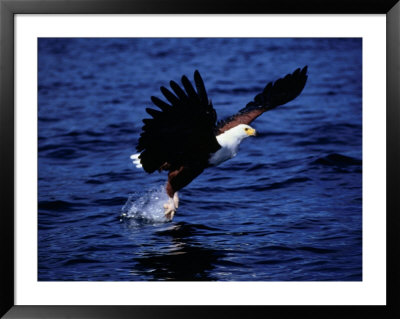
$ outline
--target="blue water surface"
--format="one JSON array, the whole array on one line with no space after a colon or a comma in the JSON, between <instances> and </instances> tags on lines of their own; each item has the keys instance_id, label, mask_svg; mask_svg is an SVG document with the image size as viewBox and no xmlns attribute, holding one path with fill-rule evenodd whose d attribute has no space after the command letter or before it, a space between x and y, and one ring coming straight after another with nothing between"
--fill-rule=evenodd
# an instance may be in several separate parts
<instances>
[{"instance_id":1,"label":"blue water surface","mask_svg":"<svg viewBox=\"0 0 400 319\"><path fill-rule=\"evenodd\" d=\"M38 201L38 281L142 281L157 280L196 281L362 281L362 39L281 38L193 38L148 38L39 38L38 43ZM162 216L163 189L167 174L148 174L132 165L129 156L135 152L135 146L140 135L143 118L148 117L145 108L151 106L150 95L161 96L159 87L186 74L191 80L195 69L199 70L220 119L233 114L248 103L267 84L305 65L309 67L309 78L303 93L295 100L261 116L252 125L259 133L257 137L247 139L242 143L238 156L218 167L208 169L180 192L181 204L173 222L166 222Z\"/></svg>"}]
</instances>

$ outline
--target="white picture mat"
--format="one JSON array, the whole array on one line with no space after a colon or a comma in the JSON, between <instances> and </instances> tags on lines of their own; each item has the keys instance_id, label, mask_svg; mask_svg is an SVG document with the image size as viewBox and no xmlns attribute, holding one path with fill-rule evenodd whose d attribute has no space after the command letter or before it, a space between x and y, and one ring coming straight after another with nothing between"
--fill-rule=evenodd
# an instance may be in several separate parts
<instances>
[{"instance_id":1,"label":"white picture mat","mask_svg":"<svg viewBox=\"0 0 400 319\"><path fill-rule=\"evenodd\" d=\"M75 15L15 15L15 142L15 273L16 305L200 305L386 305L386 19L384 15ZM363 37L363 256L363 282L38 282L37 254L37 92L37 37Z\"/></svg>"}]
</instances>

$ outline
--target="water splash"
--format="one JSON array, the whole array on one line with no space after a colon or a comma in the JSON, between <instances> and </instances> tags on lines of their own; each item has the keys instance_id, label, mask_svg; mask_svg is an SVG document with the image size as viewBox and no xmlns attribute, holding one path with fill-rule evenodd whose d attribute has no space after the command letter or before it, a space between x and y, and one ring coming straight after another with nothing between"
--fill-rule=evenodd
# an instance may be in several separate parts
<instances>
[{"instance_id":1,"label":"water splash","mask_svg":"<svg viewBox=\"0 0 400 319\"><path fill-rule=\"evenodd\" d=\"M169 221L165 218L163 204L168 201L168 197L165 191L164 186L159 186L149 190L144 193L135 193L129 196L128 200L121 210L121 219L128 219L143 223L163 223Z\"/></svg>"}]
</instances>

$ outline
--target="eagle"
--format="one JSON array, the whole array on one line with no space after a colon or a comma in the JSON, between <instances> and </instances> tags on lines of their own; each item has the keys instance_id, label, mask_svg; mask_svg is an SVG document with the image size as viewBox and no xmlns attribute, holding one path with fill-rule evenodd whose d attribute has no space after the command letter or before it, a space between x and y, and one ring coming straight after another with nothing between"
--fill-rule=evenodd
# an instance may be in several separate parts
<instances>
[{"instance_id":1,"label":"eagle","mask_svg":"<svg viewBox=\"0 0 400 319\"><path fill-rule=\"evenodd\" d=\"M146 112L152 117L143 119L144 125L136 147L137 153L130 156L134 164L148 173L168 171L168 178L165 189L169 199L164 205L165 218L172 220L179 205L178 191L187 185L207 168L218 165L236 156L240 144L245 138L256 135L256 130L248 125L262 114L294 99L302 92L307 80L307 65L273 82L269 82L261 92L255 96L253 100L235 114L223 120L217 121L217 115L212 103L207 94L203 80L198 70L194 71L194 86L184 74L181 78L182 87L176 81L170 81L170 89L163 86L159 89L167 101L151 95L151 100L158 109L146 108Z\"/></svg>"}]
</instances>

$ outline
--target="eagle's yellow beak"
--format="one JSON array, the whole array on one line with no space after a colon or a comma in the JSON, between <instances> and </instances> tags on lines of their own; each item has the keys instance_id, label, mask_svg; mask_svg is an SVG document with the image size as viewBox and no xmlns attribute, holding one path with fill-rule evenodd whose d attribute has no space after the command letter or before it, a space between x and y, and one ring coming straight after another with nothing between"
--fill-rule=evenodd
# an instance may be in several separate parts
<instances>
[{"instance_id":1,"label":"eagle's yellow beak","mask_svg":"<svg viewBox=\"0 0 400 319\"><path fill-rule=\"evenodd\" d=\"M251 136L256 136L257 134L256 135L256 130L251 128L249 128L245 130L248 135Z\"/></svg>"}]
</instances>

